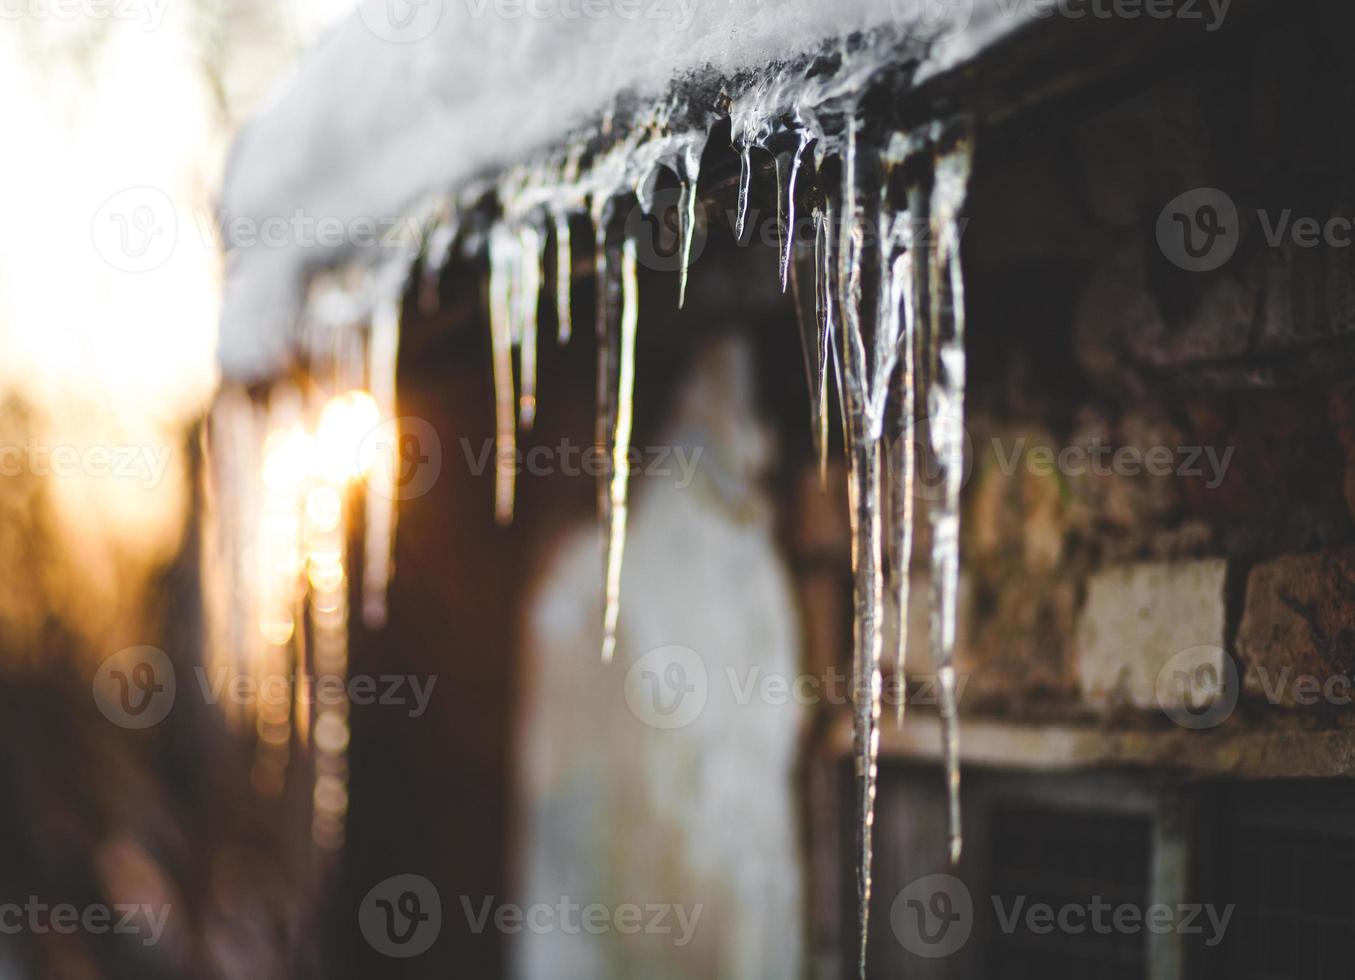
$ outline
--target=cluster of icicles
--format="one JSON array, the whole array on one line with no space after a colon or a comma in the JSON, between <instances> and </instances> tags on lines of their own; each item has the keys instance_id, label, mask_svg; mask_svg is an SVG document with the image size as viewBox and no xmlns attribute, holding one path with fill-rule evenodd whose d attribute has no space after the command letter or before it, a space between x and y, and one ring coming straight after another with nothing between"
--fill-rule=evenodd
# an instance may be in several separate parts
<instances>
[{"instance_id":1,"label":"cluster of icicles","mask_svg":"<svg viewBox=\"0 0 1355 980\"><path fill-rule=\"evenodd\" d=\"M963 281L959 256L961 218L971 163L970 140L963 125L934 125L866 147L854 106L832 137L796 113L799 125L783 128L748 125L757 115L734 116L735 141L742 163L734 236L742 242L751 188L753 150L773 153L778 178L779 266L782 289L794 286L809 379L814 439L826 474L831 390L836 387L848 460L855 588L854 674L858 690L871 692L856 703L854 729L860 785L859 868L862 970L865 961L883 681L881 665L887 636L895 639L896 678L904 678L914 519L916 453L928 460L935 482L926 516L931 539L931 644L937 669L952 862L961 851L955 647L965 371ZM546 282L544 255L554 230L558 340L566 344L572 335L570 217L588 213L593 223L597 290L597 443L611 463L599 498L606 544L602 658L608 663L615 656L626 523L637 323L636 242L625 235L616 241L613 204L629 193L649 213L658 165L669 165L678 177L679 306L686 295L697 198L696 185L705 136L664 136L671 106L650 126L635 130L637 144L623 146L581 173L577 157L512 173L497 189L502 212L488 233L490 317L498 458L509 463L496 469L497 517L511 521L514 497L514 448L519 428L529 429L536 411L538 312ZM834 156L841 170L841 187L813 189L813 250L799 247L794 234L798 179L811 148L818 174ZM900 725L906 698L898 698Z\"/></svg>"},{"instance_id":2,"label":"cluster of icicles","mask_svg":"<svg viewBox=\"0 0 1355 980\"><path fill-rule=\"evenodd\" d=\"M909 574L913 553L916 453L927 460L933 480L925 517L930 536L931 648L937 670L952 861L961 850L955 647L965 370L963 285L958 244L972 154L967 126L958 121L901 133L865 133L859 98L879 62L844 58L834 73L784 70L758 79L723 105L742 164L735 237L742 242L753 173L752 152L769 153L777 162L781 288L794 288L809 382L814 438L826 473L831 390L836 389L848 461L855 599L854 668L858 692L854 724L859 790L859 877L862 972L865 964L885 647L892 640L899 684L905 676ZM501 523L513 519L515 441L536 419L538 313L544 296L555 305L560 344L572 337L573 220L590 219L597 297L597 442L609 464L598 494L606 551L602 657L611 662L616 652L626 531L638 308L636 241L616 218L630 200L651 213L660 167L671 170L679 181L679 304L686 295L702 153L718 114L675 99L657 106L603 152L580 146L505 174L492 188L499 212L485 234L460 219L483 205L484 187L436 205L421 247L422 297L435 302L440 272L458 247L487 250L490 268L488 294L496 424L495 511ZM339 634L323 631L346 622L341 589L325 591L305 570L344 535L313 548L309 510L291 486L276 500L259 450L235 449L225 485L227 498L248 500L232 518L237 538L267 551L275 507L287 541L301 543L279 559L236 547L236 583L250 580L263 557L256 589L236 588L235 632L228 646L240 671L342 669ZM393 369L402 278L390 278L373 325L354 334L367 349L365 358L330 349L336 392L371 385L384 418L394 417ZM380 621L394 513L369 492L365 567L369 621ZM251 432L265 455L276 430L293 425L290 414L274 419L276 394L268 407L219 405L219 428ZM346 724L322 745L318 720L315 799L347 799L339 784L320 784L341 770ZM797 201L808 202L814 231L813 248L802 246L794 232ZM308 604L317 648L307 664L298 626ZM281 742L282 715L257 719L261 743ZM553 243L556 280L547 283L547 250ZM796 190L812 160L813 187ZM277 648L285 633L292 654L284 659Z\"/></svg>"},{"instance_id":3,"label":"cluster of icicles","mask_svg":"<svg viewBox=\"0 0 1355 980\"><path fill-rule=\"evenodd\" d=\"M310 782L311 838L321 852L332 852L343 844L348 803L349 704L347 700L351 532L360 512L364 536L361 593L363 621L372 628L384 625L398 493L392 426L381 423L395 416L395 369L398 341L399 289L359 290L381 297L367 308L353 307L353 283L341 289L322 281L312 293L307 333L309 375L304 382L276 383L262 399L234 387L225 389L214 406L208 430L208 526L217 533L204 535L204 579L210 623L207 670L221 691L242 693L225 697L228 719L254 739L253 783L265 795L281 795L292 777ZM404 283L388 271L378 279Z\"/></svg>"}]
</instances>

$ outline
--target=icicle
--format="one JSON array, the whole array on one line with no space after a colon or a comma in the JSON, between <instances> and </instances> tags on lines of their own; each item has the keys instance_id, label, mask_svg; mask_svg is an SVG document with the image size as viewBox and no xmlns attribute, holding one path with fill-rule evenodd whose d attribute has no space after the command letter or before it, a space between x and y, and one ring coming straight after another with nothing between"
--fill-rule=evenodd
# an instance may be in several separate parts
<instances>
[{"instance_id":1,"label":"icicle","mask_svg":"<svg viewBox=\"0 0 1355 980\"><path fill-rule=\"evenodd\" d=\"M826 486L828 446L828 373L830 358L837 374L837 387L840 409L842 405L840 370L834 338L833 309L834 288L833 284L832 235L833 211L831 202L826 202L823 209L815 210L815 294L819 391L817 410L819 437L819 463L821 483ZM845 434L845 414L843 422Z\"/></svg>"},{"instance_id":2,"label":"icicle","mask_svg":"<svg viewBox=\"0 0 1355 980\"><path fill-rule=\"evenodd\" d=\"M880 505L880 444L879 440L854 440L849 473L849 488L856 612L854 634L855 717L861 785L860 811L860 863L858 869L861 938L860 953L862 974L864 978L867 937L867 920L872 891L873 830L877 775L881 685L880 660L882 649L881 615L883 594L883 570L881 564L882 535Z\"/></svg>"},{"instance_id":3,"label":"icicle","mask_svg":"<svg viewBox=\"0 0 1355 980\"><path fill-rule=\"evenodd\" d=\"M699 150L693 147L686 147L680 158L680 175L681 188L679 207L681 263L679 273L679 308L684 307L696 221L696 214L700 161Z\"/></svg>"},{"instance_id":4,"label":"icicle","mask_svg":"<svg viewBox=\"0 0 1355 980\"><path fill-rule=\"evenodd\" d=\"M341 506L334 521L329 517L308 526L308 556L313 647L312 658L315 682L346 690L348 669L348 606L343 547L347 536L347 522ZM334 851L343 844L348 801L349 702L345 696L318 703L311 729L315 755L315 772L312 790L312 840L321 851Z\"/></svg>"},{"instance_id":5,"label":"icicle","mask_svg":"<svg viewBox=\"0 0 1355 980\"><path fill-rule=\"evenodd\" d=\"M554 216L554 225L556 236L556 305L558 328L557 337L559 345L565 345L570 341L572 333L572 268L571 235L568 213L556 212Z\"/></svg>"},{"instance_id":6,"label":"icicle","mask_svg":"<svg viewBox=\"0 0 1355 980\"><path fill-rule=\"evenodd\" d=\"M810 406L811 436L814 450L820 461L820 483L826 483L826 459L827 417L824 405L827 361L822 345L825 334L822 330L817 303L817 260L812 253L808 259L799 256L791 265L791 286L805 367ZM802 283L807 271L816 287L814 297L807 297ZM813 264L808 270L801 269L807 264Z\"/></svg>"},{"instance_id":7,"label":"icicle","mask_svg":"<svg viewBox=\"0 0 1355 980\"><path fill-rule=\"evenodd\" d=\"M246 391L236 386L226 386L213 407L208 434L214 494L205 501L215 515L216 533L204 540L204 583L211 586L212 637L210 666L234 684L243 676L253 648L259 643L258 610L259 579L255 557L262 495L259 488L261 438L259 416ZM228 701L224 709L227 721L238 731L243 731L249 722L244 705ZM212 545L221 561L212 561L205 546Z\"/></svg>"},{"instance_id":8,"label":"icicle","mask_svg":"<svg viewBox=\"0 0 1355 980\"><path fill-rule=\"evenodd\" d=\"M906 664L914 502L913 487L915 464L915 384L913 347L915 336L913 240L911 210L907 205L901 212L891 204L891 179L894 167L908 159L913 144L907 137L896 134L881 158L882 169L876 213L879 247L876 340L876 390L881 398L877 408L882 419L887 415L891 376L897 368L899 379L896 415L900 433L894 455L898 457L898 472L888 484L892 494L893 561L890 570L895 585L896 621L895 682L897 687L896 724L902 726L907 702Z\"/></svg>"},{"instance_id":9,"label":"icicle","mask_svg":"<svg viewBox=\"0 0 1355 980\"><path fill-rule=\"evenodd\" d=\"M895 513L898 544L895 574L898 626L895 672L897 688L896 724L901 727L904 719L907 697L906 667L910 595L910 574L913 543L915 458L915 423L916 383L914 368L915 320L915 304L912 292L914 275L912 245L910 241L906 252L896 257L890 267L890 278L887 293L893 315L902 315L902 328L898 338L899 355L902 363L899 375L899 415L901 423L900 470L897 484Z\"/></svg>"},{"instance_id":10,"label":"icicle","mask_svg":"<svg viewBox=\"0 0 1355 980\"><path fill-rule=\"evenodd\" d=\"M518 273L514 278L517 293L515 319L518 324L518 341L520 348L520 374L519 421L522 428L528 432L533 428L536 412L538 310L543 279L542 262L542 236L534 226L526 225L518 231L517 264Z\"/></svg>"},{"instance_id":11,"label":"icicle","mask_svg":"<svg viewBox=\"0 0 1355 980\"><path fill-rule=\"evenodd\" d=\"M610 462L616 406L614 380L616 375L617 341L616 313L619 307L621 285L617 280L618 270L609 258L608 230L613 206L611 200L594 206L596 302L596 345L597 349L595 447L601 465L598 489L598 512L603 527L610 527Z\"/></svg>"},{"instance_id":12,"label":"icicle","mask_svg":"<svg viewBox=\"0 0 1355 980\"><path fill-rule=\"evenodd\" d=\"M792 254L795 243L795 197L796 183L803 151L808 141L807 135L802 131L797 134L797 144L794 150L778 154L776 161L778 180L778 224L780 248L780 279L782 292L786 292Z\"/></svg>"},{"instance_id":13,"label":"icicle","mask_svg":"<svg viewBox=\"0 0 1355 980\"><path fill-rule=\"evenodd\" d=\"M387 459L377 461L375 470L369 477L369 491L366 496L364 557L363 568L363 619L368 628L377 629L385 624L387 611L387 593L391 577L393 546L397 514L396 503L399 432L392 432L398 446ZM374 312L368 350L368 389L376 403L381 419L394 426L397 412L396 399L396 376L402 296L407 266L401 262L392 273L390 282L383 284L383 293Z\"/></svg>"},{"instance_id":14,"label":"icicle","mask_svg":"<svg viewBox=\"0 0 1355 980\"><path fill-rule=\"evenodd\" d=\"M931 445L944 493L930 508L933 607L932 643L937 669L950 827L950 854L952 862L958 862L963 846L959 804L960 780L954 652L958 587L960 496L963 478L965 369L963 280L959 251L959 215L966 195L971 159L969 142L962 140L953 150L937 158L930 207L931 256L930 275L930 348L936 361L936 372L928 391Z\"/></svg>"},{"instance_id":15,"label":"icicle","mask_svg":"<svg viewBox=\"0 0 1355 980\"><path fill-rule=\"evenodd\" d=\"M741 245L743 241L751 187L751 145L746 141L741 141L739 146L740 162L740 171L735 232L735 241Z\"/></svg>"},{"instance_id":16,"label":"icicle","mask_svg":"<svg viewBox=\"0 0 1355 980\"><path fill-rule=\"evenodd\" d=\"M896 410L907 431L913 413L912 304L906 293L911 282L907 210L901 213L892 206L890 180L894 146L884 156L858 146L857 119L849 115L842 161L842 216L835 255L831 256L832 236L821 229L815 234L823 278L836 277L840 362L839 383L849 461L856 608L854 638L855 736L860 777L860 967L864 978L872 881L874 809L877 794L879 733L882 709L882 663L885 610L884 593L888 555L896 557L891 573L900 592L899 625L900 645L906 636L906 580L911 548L911 455L904 465L903 490L884 476L885 437L893 378L903 357L901 398ZM900 536L897 547L887 548L883 539L887 500ZM863 305L867 267L874 269L869 307ZM865 309L875 314L867 335ZM903 678L900 647L900 683Z\"/></svg>"},{"instance_id":17,"label":"icicle","mask_svg":"<svg viewBox=\"0 0 1355 980\"><path fill-rule=\"evenodd\" d=\"M512 271L514 248L511 233L499 225L492 230L489 249L490 265L489 300L491 344L496 413L495 511L497 520L502 524L511 523L514 513L516 432L514 384L512 366Z\"/></svg>"},{"instance_id":18,"label":"icicle","mask_svg":"<svg viewBox=\"0 0 1355 980\"><path fill-rule=\"evenodd\" d=\"M864 161L858 156L856 114L849 113L842 162L842 206L844 210L837 251L838 302L841 318L843 397L848 418L849 493L853 548L854 592L854 723L858 773L860 778L858 878L861 974L865 976L869 908L872 894L873 832L877 778L881 681L883 573L880 470L881 440L873 414L872 371L862 330L861 287L864 240L857 168Z\"/></svg>"},{"instance_id":19,"label":"icicle","mask_svg":"<svg viewBox=\"0 0 1355 980\"><path fill-rule=\"evenodd\" d=\"M638 321L638 290L636 270L636 249L634 240L628 238L622 247L622 303L619 370L617 386L617 407L611 482L610 532L608 542L606 570L606 606L604 616L603 662L610 663L614 657L620 606L620 588L628 509L629 456L632 424L635 371L635 346Z\"/></svg>"},{"instance_id":20,"label":"icicle","mask_svg":"<svg viewBox=\"0 0 1355 980\"><path fill-rule=\"evenodd\" d=\"M292 385L280 385L271 393L268 411L268 434L265 440L260 477L262 507L257 548L260 590L260 631L263 642L251 672L262 690L271 690L280 679L284 684L293 671L293 642L300 630L296 617L297 601L303 584L303 521L307 477L305 457L306 437L302 421L302 396ZM252 774L254 785L265 795L279 795L283 790L289 761L292 723L290 699L261 699L255 710L256 743Z\"/></svg>"},{"instance_id":21,"label":"icicle","mask_svg":"<svg viewBox=\"0 0 1355 980\"><path fill-rule=\"evenodd\" d=\"M425 251L419 293L419 307L423 312L431 314L437 309L439 297L438 292L441 275L448 261L455 243L459 227L457 216L450 206L444 206L437 224L429 235Z\"/></svg>"}]
</instances>

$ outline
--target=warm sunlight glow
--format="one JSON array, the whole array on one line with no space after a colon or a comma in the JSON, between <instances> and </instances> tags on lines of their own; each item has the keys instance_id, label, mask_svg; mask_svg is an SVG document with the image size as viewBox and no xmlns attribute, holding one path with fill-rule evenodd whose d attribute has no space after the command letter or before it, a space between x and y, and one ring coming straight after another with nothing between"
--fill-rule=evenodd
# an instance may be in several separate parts
<instances>
[{"instance_id":1,"label":"warm sunlight glow","mask_svg":"<svg viewBox=\"0 0 1355 980\"><path fill-rule=\"evenodd\" d=\"M331 399L322 412L315 436L313 467L318 477L337 483L356 480L373 471L376 461L376 443L368 438L380 421L380 411L373 397L367 391L355 390Z\"/></svg>"}]
</instances>

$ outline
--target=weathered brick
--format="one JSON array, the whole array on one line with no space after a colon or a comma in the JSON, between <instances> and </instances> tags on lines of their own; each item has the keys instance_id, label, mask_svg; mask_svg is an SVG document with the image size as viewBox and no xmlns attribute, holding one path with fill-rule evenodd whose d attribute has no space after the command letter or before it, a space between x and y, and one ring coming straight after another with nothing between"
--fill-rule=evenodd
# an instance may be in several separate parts
<instances>
[{"instance_id":1,"label":"weathered brick","mask_svg":"<svg viewBox=\"0 0 1355 980\"><path fill-rule=\"evenodd\" d=\"M1091 705L1101 708L1124 704L1148 710L1159 707L1157 682L1160 673L1180 652L1202 646L1218 647L1221 667L1225 640L1225 562L1219 558L1206 560L1135 564L1102 570L1091 577L1076 636L1075 666L1084 699Z\"/></svg>"},{"instance_id":2,"label":"weathered brick","mask_svg":"<svg viewBox=\"0 0 1355 980\"><path fill-rule=\"evenodd\" d=\"M1296 693L1306 701L1310 698L1294 687L1300 677L1312 676L1322 685L1335 676L1350 677L1355 668L1355 547L1307 554L1285 556L1255 566L1248 577L1244 611L1237 635L1238 653L1245 669L1244 689L1284 706L1296 706Z\"/></svg>"}]
</instances>

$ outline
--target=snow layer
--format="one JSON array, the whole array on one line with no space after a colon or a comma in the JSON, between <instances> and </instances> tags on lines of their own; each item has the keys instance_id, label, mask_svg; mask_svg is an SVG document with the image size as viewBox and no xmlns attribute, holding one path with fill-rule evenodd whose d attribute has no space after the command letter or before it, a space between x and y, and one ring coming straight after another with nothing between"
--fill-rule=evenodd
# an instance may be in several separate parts
<instances>
[{"instance_id":1,"label":"snow layer","mask_svg":"<svg viewBox=\"0 0 1355 980\"><path fill-rule=\"evenodd\" d=\"M929 42L922 77L961 61L1013 26L997 12L1000 0L362 0L354 14L325 36L261 115L243 130L232 152L222 199L223 236L230 251L219 353L225 378L253 382L279 373L291 360L293 332L310 273L359 253L369 262L392 258L392 248L362 244L397 225L421 199L522 159L595 123L622 93L642 99L660 97L679 79L695 74L724 77L814 52L835 39L875 28L898 33L902 42ZM268 222L287 227L281 238L264 236Z\"/></svg>"}]
</instances>

